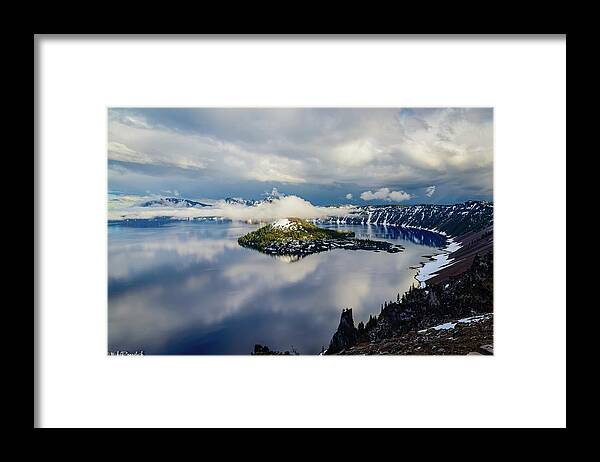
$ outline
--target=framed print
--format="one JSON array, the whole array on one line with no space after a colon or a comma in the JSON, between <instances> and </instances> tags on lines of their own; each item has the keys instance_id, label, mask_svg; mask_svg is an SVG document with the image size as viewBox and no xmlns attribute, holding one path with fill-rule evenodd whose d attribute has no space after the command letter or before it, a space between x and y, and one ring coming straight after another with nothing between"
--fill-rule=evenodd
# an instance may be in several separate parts
<instances>
[{"instance_id":1,"label":"framed print","mask_svg":"<svg viewBox=\"0 0 600 462\"><path fill-rule=\"evenodd\" d=\"M566 427L566 35L533 36L368 36L34 35L34 426L38 428L341 428L431 428Z\"/></svg>"},{"instance_id":2,"label":"framed print","mask_svg":"<svg viewBox=\"0 0 600 462\"><path fill-rule=\"evenodd\" d=\"M450 355L488 355L493 354L493 108L109 108L108 117L108 354L325 355L343 354Z\"/></svg>"}]
</instances>

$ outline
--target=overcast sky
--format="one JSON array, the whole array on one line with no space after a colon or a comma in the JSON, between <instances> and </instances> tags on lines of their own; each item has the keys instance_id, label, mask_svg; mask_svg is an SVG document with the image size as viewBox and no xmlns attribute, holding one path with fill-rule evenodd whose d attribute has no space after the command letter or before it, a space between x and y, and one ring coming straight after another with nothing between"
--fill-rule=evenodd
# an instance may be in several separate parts
<instances>
[{"instance_id":1,"label":"overcast sky","mask_svg":"<svg viewBox=\"0 0 600 462\"><path fill-rule=\"evenodd\" d=\"M493 112L491 108L463 109L448 108L382 109L216 109L112 108L108 114L108 146L109 190L143 194L179 195L183 197L217 199L229 197L259 198L274 188L281 193L298 195L315 204L450 203L472 199L492 200L493 136Z\"/></svg>"}]
</instances>

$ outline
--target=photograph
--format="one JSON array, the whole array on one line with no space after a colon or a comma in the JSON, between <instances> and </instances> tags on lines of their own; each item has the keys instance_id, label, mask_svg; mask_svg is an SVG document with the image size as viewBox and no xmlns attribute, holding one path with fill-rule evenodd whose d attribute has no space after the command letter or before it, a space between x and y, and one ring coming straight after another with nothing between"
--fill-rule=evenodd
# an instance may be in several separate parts
<instances>
[{"instance_id":1,"label":"photograph","mask_svg":"<svg viewBox=\"0 0 600 462\"><path fill-rule=\"evenodd\" d=\"M493 217L494 107L459 107L108 107L107 112L107 335L107 355L217 355L288 356L385 355L494 356Z\"/></svg>"}]
</instances>

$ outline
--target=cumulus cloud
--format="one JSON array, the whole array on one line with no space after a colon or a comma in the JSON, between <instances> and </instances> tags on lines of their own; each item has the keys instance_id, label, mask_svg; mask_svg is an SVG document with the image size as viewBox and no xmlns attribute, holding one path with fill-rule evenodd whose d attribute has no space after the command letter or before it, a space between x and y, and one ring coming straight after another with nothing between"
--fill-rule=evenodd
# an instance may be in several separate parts
<instances>
[{"instance_id":1,"label":"cumulus cloud","mask_svg":"<svg viewBox=\"0 0 600 462\"><path fill-rule=\"evenodd\" d=\"M354 196L350 193L349 193L345 195L346 199L351 200L353 197Z\"/></svg>"},{"instance_id":2,"label":"cumulus cloud","mask_svg":"<svg viewBox=\"0 0 600 462\"><path fill-rule=\"evenodd\" d=\"M389 195L389 199L396 202L399 202L411 199L412 195L407 193L403 191L391 191Z\"/></svg>"},{"instance_id":3,"label":"cumulus cloud","mask_svg":"<svg viewBox=\"0 0 600 462\"><path fill-rule=\"evenodd\" d=\"M240 220L268 221L281 218L296 217L305 219L320 218L336 214L331 207L322 207L316 206L298 196L290 195L275 199L269 202L263 202L253 206L247 207L233 204L222 207L222 217L227 218Z\"/></svg>"},{"instance_id":4,"label":"cumulus cloud","mask_svg":"<svg viewBox=\"0 0 600 462\"><path fill-rule=\"evenodd\" d=\"M428 186L425 190L425 195L429 197L430 197L434 194L436 190L436 186L434 185L430 186Z\"/></svg>"},{"instance_id":5,"label":"cumulus cloud","mask_svg":"<svg viewBox=\"0 0 600 462\"><path fill-rule=\"evenodd\" d=\"M414 196L401 190L399 191L391 191L389 188L385 187L377 190L378 191L373 192L370 190L364 192L360 194L361 199L366 201L375 200L382 200L398 202L409 200Z\"/></svg>"}]
</instances>

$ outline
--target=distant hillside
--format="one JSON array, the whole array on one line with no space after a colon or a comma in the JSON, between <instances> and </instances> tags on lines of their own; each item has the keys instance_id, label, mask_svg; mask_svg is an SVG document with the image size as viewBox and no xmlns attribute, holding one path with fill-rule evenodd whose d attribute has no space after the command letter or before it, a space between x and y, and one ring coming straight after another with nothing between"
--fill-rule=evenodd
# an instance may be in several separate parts
<instances>
[{"instance_id":1,"label":"distant hillside","mask_svg":"<svg viewBox=\"0 0 600 462\"><path fill-rule=\"evenodd\" d=\"M224 202L228 204L246 206L252 206L257 205L263 202L264 201L258 200L247 200L242 198L234 197L228 197L224 199Z\"/></svg>"},{"instance_id":2,"label":"distant hillside","mask_svg":"<svg viewBox=\"0 0 600 462\"><path fill-rule=\"evenodd\" d=\"M362 206L344 216L335 216L315 221L322 223L331 223L396 226L421 228L441 232L451 236L458 236L470 232L476 232L493 224L493 203L485 201L468 201L463 203L451 205L396 205Z\"/></svg>"},{"instance_id":3,"label":"distant hillside","mask_svg":"<svg viewBox=\"0 0 600 462\"><path fill-rule=\"evenodd\" d=\"M211 205L188 199L173 197L165 197L151 200L145 202L140 205L142 207L173 207L177 208L200 207L208 207Z\"/></svg>"}]
</instances>

